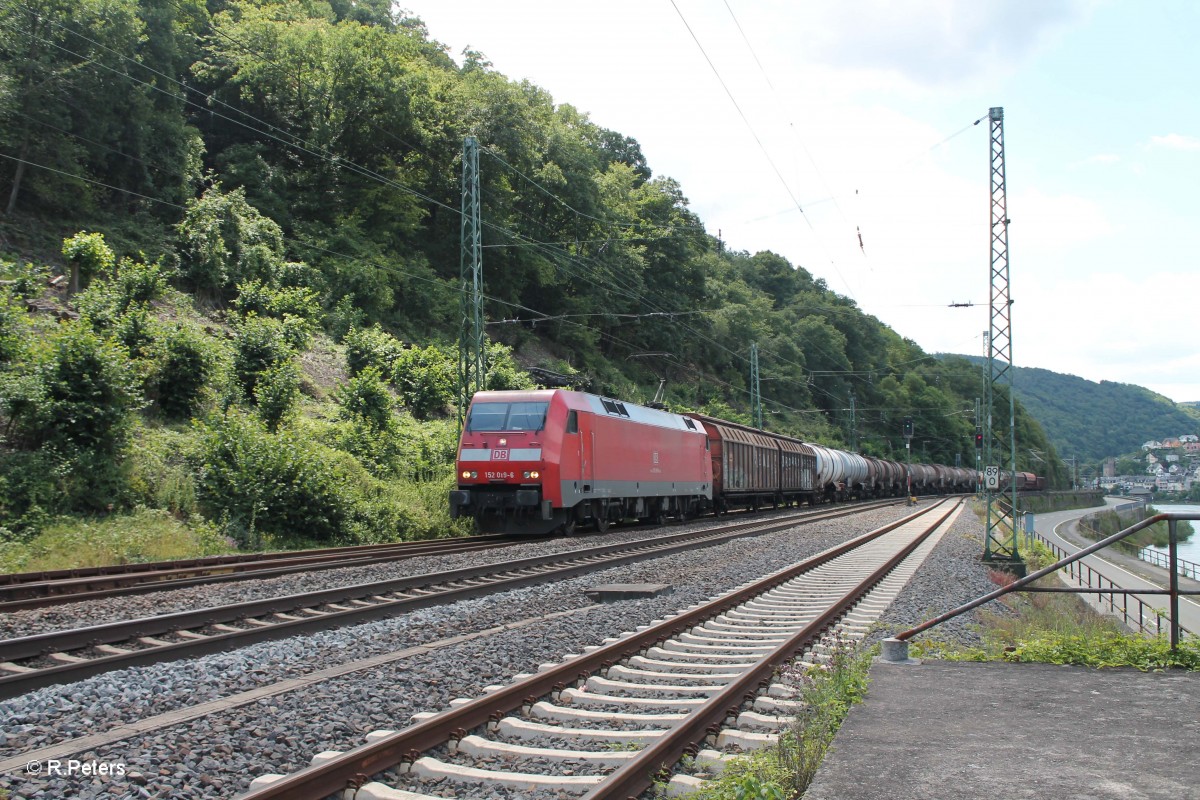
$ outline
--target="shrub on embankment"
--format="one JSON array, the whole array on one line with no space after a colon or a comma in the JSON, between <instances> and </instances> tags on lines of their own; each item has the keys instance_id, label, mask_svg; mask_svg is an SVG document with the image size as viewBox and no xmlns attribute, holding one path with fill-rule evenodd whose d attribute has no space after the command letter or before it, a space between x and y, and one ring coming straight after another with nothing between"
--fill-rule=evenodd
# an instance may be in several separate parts
<instances>
[{"instance_id":1,"label":"shrub on embankment","mask_svg":"<svg viewBox=\"0 0 1200 800\"><path fill-rule=\"evenodd\" d=\"M1200 640L1187 636L1173 651L1166 637L1132 634L1113 617L1099 613L1077 595L1060 593L1013 592L994 601L1000 608L985 606L980 610L982 646L971 648L937 640L936 627L913 642L912 653L914 657L950 660L1030 662L1099 667L1132 667L1146 671L1177 668L1200 670ZM1053 563L1057 557L1044 545L1037 543L1026 554L1028 570L1034 571ZM1063 586L1057 577L1049 574L1033 585L1057 588ZM995 572L994 579L1001 586L1015 579L1009 573Z\"/></svg>"},{"instance_id":2,"label":"shrub on embankment","mask_svg":"<svg viewBox=\"0 0 1200 800\"><path fill-rule=\"evenodd\" d=\"M104 257L82 274L91 284L72 298L48 298L42 292L47 270L13 264L1 265L7 274L24 275L0 285L0 571L83 566L103 556L117 562L197 556L225 548L260 549L413 539L468 531L466 521L450 521L445 496L451 487L456 437L449 389L455 366L452 348L438 343L412 348L378 329L370 329L375 349L364 352L357 327L345 331L355 364L347 364L347 347L322 332L328 320L305 281L304 264L282 263L278 253L271 283L256 279L236 286L228 302L202 312L190 296L171 289L162 263ZM490 384L507 389L530 386L504 346L489 345ZM161 540L154 548L134 543L124 531L143 524ZM57 309L56 315L27 313L25 303L34 299ZM88 234L89 249L104 255L104 237Z\"/></svg>"},{"instance_id":3,"label":"shrub on embankment","mask_svg":"<svg viewBox=\"0 0 1200 800\"><path fill-rule=\"evenodd\" d=\"M1100 506L1104 505L1104 496L1102 492L1084 491L1076 492L1051 492L1039 494L1022 495L1019 503L1021 510L1027 511L1037 514L1072 509Z\"/></svg>"},{"instance_id":4,"label":"shrub on embankment","mask_svg":"<svg viewBox=\"0 0 1200 800\"><path fill-rule=\"evenodd\" d=\"M1127 509L1107 510L1087 515L1079 520L1078 529L1081 534L1098 541L1121 531L1160 512L1152 506L1136 506ZM1135 552L1142 548L1151 546L1166 547L1169 542L1168 522L1162 521L1141 530L1120 541L1117 545L1127 552ZM1193 525L1185 520L1179 520L1176 527L1177 540L1181 542L1189 539L1194 531Z\"/></svg>"}]
</instances>

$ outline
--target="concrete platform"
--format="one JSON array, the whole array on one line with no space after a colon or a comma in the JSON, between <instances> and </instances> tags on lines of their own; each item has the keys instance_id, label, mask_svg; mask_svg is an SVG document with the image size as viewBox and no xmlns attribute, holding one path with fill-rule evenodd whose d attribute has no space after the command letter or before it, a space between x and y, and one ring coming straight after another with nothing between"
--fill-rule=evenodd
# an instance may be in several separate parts
<instances>
[{"instance_id":1,"label":"concrete platform","mask_svg":"<svg viewBox=\"0 0 1200 800\"><path fill-rule=\"evenodd\" d=\"M814 782L804 796L808 800L956 800L1038 798L1104 800L1176 800L1200 797L1200 767L1194 750L1200 738L1200 672L1144 673L1129 668L1104 670L1036 664L955 663L930 661L910 666L875 662L866 701L851 710Z\"/></svg>"}]
</instances>

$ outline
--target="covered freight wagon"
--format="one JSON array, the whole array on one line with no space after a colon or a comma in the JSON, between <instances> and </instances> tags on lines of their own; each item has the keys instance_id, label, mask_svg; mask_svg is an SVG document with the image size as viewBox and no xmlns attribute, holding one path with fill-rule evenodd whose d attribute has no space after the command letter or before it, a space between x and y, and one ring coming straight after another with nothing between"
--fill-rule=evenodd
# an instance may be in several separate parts
<instances>
[{"instance_id":1,"label":"covered freight wagon","mask_svg":"<svg viewBox=\"0 0 1200 800\"><path fill-rule=\"evenodd\" d=\"M799 440L699 414L687 414L703 426L708 437L712 465L714 502L718 510L739 507L759 508L764 505L778 506L811 499L815 488L815 458L812 448Z\"/></svg>"}]
</instances>

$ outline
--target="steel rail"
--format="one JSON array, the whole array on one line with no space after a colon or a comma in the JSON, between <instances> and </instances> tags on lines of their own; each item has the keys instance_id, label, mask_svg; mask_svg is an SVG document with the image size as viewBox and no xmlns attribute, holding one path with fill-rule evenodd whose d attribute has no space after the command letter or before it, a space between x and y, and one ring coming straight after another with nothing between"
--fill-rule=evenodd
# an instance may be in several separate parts
<instances>
[{"instance_id":1,"label":"steel rail","mask_svg":"<svg viewBox=\"0 0 1200 800\"><path fill-rule=\"evenodd\" d=\"M422 556L448 554L500 547L530 541L534 538L507 534L488 534L469 537L291 551L229 555L183 560L139 563L39 572L0 574L0 612L25 610L67 603L225 582L258 579L293 573L385 562ZM856 507L873 505L859 502Z\"/></svg>"},{"instance_id":2,"label":"steel rail","mask_svg":"<svg viewBox=\"0 0 1200 800\"><path fill-rule=\"evenodd\" d=\"M0 613L130 594L138 594L222 582L256 579L294 573L386 562L432 555L441 555L504 547L522 541L509 537L498 537L486 540L481 537L461 538L360 546L325 550L272 553L253 560L229 563L200 563L194 565L64 577L37 581L20 580L0 585ZM43 573L24 573L20 575L36 575Z\"/></svg>"},{"instance_id":3,"label":"steel rail","mask_svg":"<svg viewBox=\"0 0 1200 800\"><path fill-rule=\"evenodd\" d=\"M323 763L287 775L269 785L242 796L241 800L320 800L366 783L369 777L405 763L412 763L421 752L462 737L471 729L499 719L502 715L535 701L540 696L563 689L570 682L636 654L768 590L874 540L936 509L941 502L853 539L710 602L512 684L372 742L353 749ZM645 778L648 785L662 765L656 764ZM738 698L747 690L740 688Z\"/></svg>"},{"instance_id":4,"label":"steel rail","mask_svg":"<svg viewBox=\"0 0 1200 800\"><path fill-rule=\"evenodd\" d=\"M563 578L677 552L854 514L877 507L873 505L749 522L619 544L610 544L545 556L537 556L441 572L162 615L0 641L0 668L12 673L0 675L0 700L55 683L67 682L121 668L222 651L230 647L291 636L301 632L373 620L428 607ZM26 668L14 662L103 645L112 645L187 631L182 642L151 641L148 647L39 668ZM246 629L200 634L192 630L256 619ZM353 608L338 607L338 603L357 603Z\"/></svg>"},{"instance_id":5,"label":"steel rail","mask_svg":"<svg viewBox=\"0 0 1200 800\"><path fill-rule=\"evenodd\" d=\"M753 701L761 684L769 679L775 669L813 642L827 628L842 616L902 562L951 516L958 504L952 508L930 525L925 531L847 592L824 612L762 659L759 664L743 673L663 736L651 743L584 796L581 800L614 800L637 797L652 786L655 776L667 765L676 764L688 748L704 740L711 728L732 713L735 718L744 700Z\"/></svg>"},{"instance_id":6,"label":"steel rail","mask_svg":"<svg viewBox=\"0 0 1200 800\"><path fill-rule=\"evenodd\" d=\"M272 559L281 556L287 557L305 555L317 556L350 553L400 545L411 546L415 548L433 546L453 540L447 539L429 539L415 541L373 545L354 545L293 551L273 551L219 555L184 559L97 566L55 570L0 574L0 588L18 584L109 575L118 575L146 571L226 566ZM499 541L509 538L504 534L486 534L460 538L452 541Z\"/></svg>"}]
</instances>

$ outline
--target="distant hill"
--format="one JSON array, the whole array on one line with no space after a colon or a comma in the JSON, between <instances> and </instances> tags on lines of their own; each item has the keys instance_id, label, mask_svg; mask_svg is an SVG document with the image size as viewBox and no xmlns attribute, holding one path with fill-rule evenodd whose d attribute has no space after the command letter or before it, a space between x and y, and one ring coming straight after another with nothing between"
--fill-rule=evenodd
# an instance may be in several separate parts
<instances>
[{"instance_id":1,"label":"distant hill","mask_svg":"<svg viewBox=\"0 0 1200 800\"><path fill-rule=\"evenodd\" d=\"M1040 422L1060 455L1067 458L1074 456L1083 461L1094 461L1139 450L1146 441L1189 433L1200 433L1200 403L1177 404L1165 397L1140 386L1107 381L1097 383L1075 376L1038 368L1017 367L1014 376L1016 394L1027 411ZM963 356L977 365L984 360L978 356Z\"/></svg>"}]
</instances>

